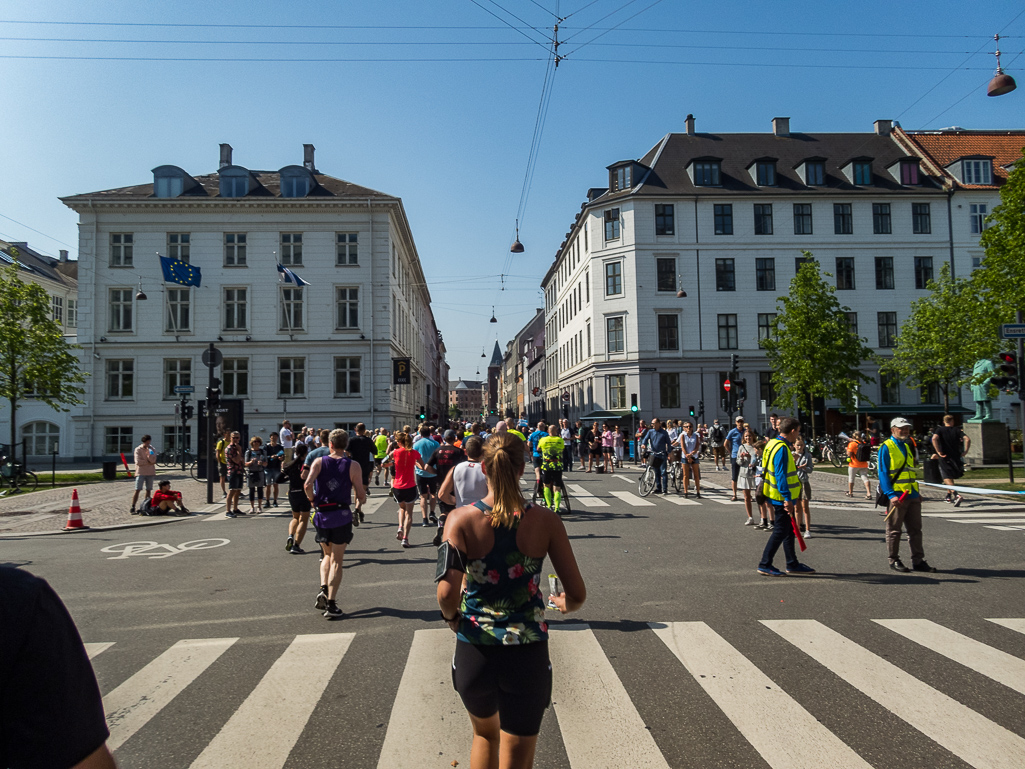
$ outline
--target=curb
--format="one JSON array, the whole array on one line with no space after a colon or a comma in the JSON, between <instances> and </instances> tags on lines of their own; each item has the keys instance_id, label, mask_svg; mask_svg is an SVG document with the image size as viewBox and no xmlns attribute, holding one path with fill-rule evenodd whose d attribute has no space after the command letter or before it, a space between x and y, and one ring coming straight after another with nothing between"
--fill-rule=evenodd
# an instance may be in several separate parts
<instances>
[{"instance_id":1,"label":"curb","mask_svg":"<svg viewBox=\"0 0 1025 769\"><path fill-rule=\"evenodd\" d=\"M193 520L198 516L217 512L218 508L222 507L224 503L214 503L194 512L191 516L179 517L156 517L152 520L78 529L69 531L59 530L32 532L18 532L0 533L0 540L9 539L21 539L29 537L34 537L60 535L74 535L80 533L100 532L147 527L148 526L163 525Z\"/></svg>"}]
</instances>

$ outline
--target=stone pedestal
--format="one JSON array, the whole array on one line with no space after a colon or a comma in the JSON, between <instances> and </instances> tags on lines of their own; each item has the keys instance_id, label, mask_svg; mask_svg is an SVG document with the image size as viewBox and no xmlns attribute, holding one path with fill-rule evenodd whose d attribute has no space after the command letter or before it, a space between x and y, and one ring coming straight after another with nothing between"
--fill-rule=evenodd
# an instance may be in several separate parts
<instances>
[{"instance_id":1,"label":"stone pedestal","mask_svg":"<svg viewBox=\"0 0 1025 769\"><path fill-rule=\"evenodd\" d=\"M971 447L965 458L966 464L977 465L1007 464L1010 448L1006 426L1001 422L969 422L963 424L962 428L964 432L971 440Z\"/></svg>"}]
</instances>

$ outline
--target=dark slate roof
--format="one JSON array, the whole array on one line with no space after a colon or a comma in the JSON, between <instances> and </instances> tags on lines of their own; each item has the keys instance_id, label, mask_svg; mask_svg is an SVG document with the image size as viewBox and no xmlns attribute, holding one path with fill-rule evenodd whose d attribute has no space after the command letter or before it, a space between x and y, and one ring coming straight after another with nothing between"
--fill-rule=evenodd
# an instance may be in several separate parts
<instances>
[{"instance_id":1,"label":"dark slate roof","mask_svg":"<svg viewBox=\"0 0 1025 769\"><path fill-rule=\"evenodd\" d=\"M492 357L488 367L501 367L503 360L503 355L499 345L497 341L496 341Z\"/></svg>"},{"instance_id":2,"label":"dark slate roof","mask_svg":"<svg viewBox=\"0 0 1025 769\"><path fill-rule=\"evenodd\" d=\"M393 196L315 171L312 175L316 183L305 199L360 198L395 199ZM65 202L74 202L80 199L134 200L153 199L153 182L149 183L74 195L60 199ZM238 200L280 198L280 177L278 171L262 171L248 170L256 182L245 197L229 199ZM159 198L165 200L220 199L220 175L215 173L192 177L198 184L175 198Z\"/></svg>"},{"instance_id":3,"label":"dark slate roof","mask_svg":"<svg viewBox=\"0 0 1025 769\"><path fill-rule=\"evenodd\" d=\"M0 241L0 265L6 266L16 260L21 270L30 274L44 277L55 282L73 287L77 285L77 262L61 262L57 259L47 256L36 251L23 242L14 242Z\"/></svg>"}]
</instances>

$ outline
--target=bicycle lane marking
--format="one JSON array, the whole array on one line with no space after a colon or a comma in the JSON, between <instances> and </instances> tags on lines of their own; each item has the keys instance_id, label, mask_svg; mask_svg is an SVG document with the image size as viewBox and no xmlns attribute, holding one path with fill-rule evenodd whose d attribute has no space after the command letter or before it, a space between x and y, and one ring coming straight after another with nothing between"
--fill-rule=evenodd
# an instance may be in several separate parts
<instances>
[{"instance_id":1,"label":"bicycle lane marking","mask_svg":"<svg viewBox=\"0 0 1025 769\"><path fill-rule=\"evenodd\" d=\"M113 544L101 549L102 553L116 553L116 555L109 556L107 560L120 560L138 556L154 559L165 558L192 550L200 550L216 548L229 544L230 540L222 538L208 538L184 542L178 545L159 543L152 541L139 541Z\"/></svg>"}]
</instances>

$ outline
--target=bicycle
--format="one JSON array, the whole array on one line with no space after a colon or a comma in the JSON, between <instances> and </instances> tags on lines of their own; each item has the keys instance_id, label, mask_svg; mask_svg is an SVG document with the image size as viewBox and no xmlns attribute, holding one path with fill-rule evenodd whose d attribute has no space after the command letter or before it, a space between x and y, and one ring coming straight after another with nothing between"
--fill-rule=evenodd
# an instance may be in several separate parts
<instances>
[{"instance_id":1,"label":"bicycle","mask_svg":"<svg viewBox=\"0 0 1025 769\"><path fill-rule=\"evenodd\" d=\"M651 461L648 461L637 482L638 493L643 497L647 497L655 488L656 484L656 470L653 466ZM648 460L653 459L660 458L664 461L666 456L661 453L655 453L647 455ZM662 472L660 466L657 472Z\"/></svg>"},{"instance_id":2,"label":"bicycle","mask_svg":"<svg viewBox=\"0 0 1025 769\"><path fill-rule=\"evenodd\" d=\"M6 493L34 492L38 486L38 476L33 472L26 469L24 463L13 461L8 461L7 457L0 457L0 488L10 487L12 491Z\"/></svg>"}]
</instances>

